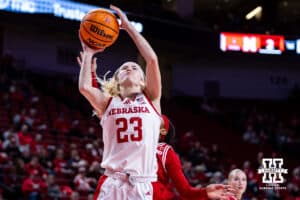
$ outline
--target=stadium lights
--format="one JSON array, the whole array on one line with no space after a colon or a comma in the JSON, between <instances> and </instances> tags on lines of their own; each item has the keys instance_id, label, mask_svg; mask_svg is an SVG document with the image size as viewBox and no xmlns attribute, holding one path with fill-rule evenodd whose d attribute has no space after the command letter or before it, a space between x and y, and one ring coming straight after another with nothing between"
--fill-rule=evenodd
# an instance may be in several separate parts
<instances>
[{"instance_id":1,"label":"stadium lights","mask_svg":"<svg viewBox=\"0 0 300 200\"><path fill-rule=\"evenodd\" d=\"M261 15L262 9L262 7L261 6L257 6L257 7L248 13L245 17L248 21L249 20L256 16L257 16Z\"/></svg>"},{"instance_id":2,"label":"stadium lights","mask_svg":"<svg viewBox=\"0 0 300 200\"><path fill-rule=\"evenodd\" d=\"M51 14L57 17L61 17L65 19L81 21L84 15L91 10L99 8L98 6L75 2L70 0L13 0L0 0L0 10L3 10L11 12L19 13L42 14L40 13L47 14ZM139 33L143 31L143 24L140 22L130 21Z\"/></svg>"}]
</instances>

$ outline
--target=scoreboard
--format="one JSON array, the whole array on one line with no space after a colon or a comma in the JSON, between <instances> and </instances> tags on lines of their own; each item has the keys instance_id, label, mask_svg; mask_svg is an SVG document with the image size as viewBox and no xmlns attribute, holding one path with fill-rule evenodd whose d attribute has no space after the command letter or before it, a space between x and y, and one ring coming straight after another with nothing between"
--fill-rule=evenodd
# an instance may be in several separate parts
<instances>
[{"instance_id":1,"label":"scoreboard","mask_svg":"<svg viewBox=\"0 0 300 200\"><path fill-rule=\"evenodd\" d=\"M220 49L225 52L226 51L239 51L247 53L273 54L282 54L285 50L285 41L284 36L278 35L253 34L235 33L223 32L221 33L220 34Z\"/></svg>"}]
</instances>

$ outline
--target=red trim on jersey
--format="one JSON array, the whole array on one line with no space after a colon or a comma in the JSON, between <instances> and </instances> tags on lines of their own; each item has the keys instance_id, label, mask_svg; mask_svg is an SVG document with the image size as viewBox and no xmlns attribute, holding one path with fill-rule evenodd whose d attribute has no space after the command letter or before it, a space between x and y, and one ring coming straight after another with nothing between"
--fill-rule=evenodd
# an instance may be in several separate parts
<instances>
[{"instance_id":1,"label":"red trim on jersey","mask_svg":"<svg viewBox=\"0 0 300 200\"><path fill-rule=\"evenodd\" d=\"M110 97L105 108L104 112L103 113L106 111L109 106L111 102L113 97Z\"/></svg>"},{"instance_id":2,"label":"red trim on jersey","mask_svg":"<svg viewBox=\"0 0 300 200\"><path fill-rule=\"evenodd\" d=\"M123 102L124 99L119 93L118 95Z\"/></svg>"},{"instance_id":3,"label":"red trim on jersey","mask_svg":"<svg viewBox=\"0 0 300 200\"><path fill-rule=\"evenodd\" d=\"M133 99L127 98L130 99L128 100L135 101L136 97L140 94L136 94ZM125 98L120 95L122 94L118 94L118 95L122 101L125 99Z\"/></svg>"},{"instance_id":4,"label":"red trim on jersey","mask_svg":"<svg viewBox=\"0 0 300 200\"><path fill-rule=\"evenodd\" d=\"M155 107L150 99L147 94L143 91L143 93L149 103L153 108L156 113L161 117L161 114L157 111L156 107Z\"/></svg>"},{"instance_id":5,"label":"red trim on jersey","mask_svg":"<svg viewBox=\"0 0 300 200\"><path fill-rule=\"evenodd\" d=\"M159 161L162 165L165 173L167 173L166 167L166 163L167 153L171 146L170 146L165 143L159 143L158 146L158 151L162 152L160 153L162 154L158 155L159 157Z\"/></svg>"},{"instance_id":6,"label":"red trim on jersey","mask_svg":"<svg viewBox=\"0 0 300 200\"><path fill-rule=\"evenodd\" d=\"M97 200L98 197L100 193L101 187L106 179L108 177L104 175L103 175L99 178L98 182L97 187L94 194L93 199L93 200Z\"/></svg>"}]
</instances>

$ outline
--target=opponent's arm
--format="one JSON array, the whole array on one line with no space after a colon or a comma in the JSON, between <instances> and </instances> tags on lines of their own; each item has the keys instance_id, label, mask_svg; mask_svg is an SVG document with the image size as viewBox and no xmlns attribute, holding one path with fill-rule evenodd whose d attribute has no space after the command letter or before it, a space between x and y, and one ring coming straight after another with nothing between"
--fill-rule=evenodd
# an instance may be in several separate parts
<instances>
[{"instance_id":1,"label":"opponent's arm","mask_svg":"<svg viewBox=\"0 0 300 200\"><path fill-rule=\"evenodd\" d=\"M206 189L202 188L195 188L191 187L182 170L182 166L178 157L176 153L173 149L174 148L170 148L167 153L166 162L166 168L168 176L170 177L181 197L191 199L191 198L195 199L196 198L200 200L208 199Z\"/></svg>"},{"instance_id":2,"label":"opponent's arm","mask_svg":"<svg viewBox=\"0 0 300 200\"><path fill-rule=\"evenodd\" d=\"M182 167L179 159L175 151L171 148L170 148L167 153L166 166L168 176L170 177L179 193L180 193L181 197L188 199L198 200L217 199L224 200L228 200L228 196L233 194L233 191L229 186L221 184L213 184L209 185L205 188L200 188L192 187L189 183L184 174L182 170Z\"/></svg>"}]
</instances>

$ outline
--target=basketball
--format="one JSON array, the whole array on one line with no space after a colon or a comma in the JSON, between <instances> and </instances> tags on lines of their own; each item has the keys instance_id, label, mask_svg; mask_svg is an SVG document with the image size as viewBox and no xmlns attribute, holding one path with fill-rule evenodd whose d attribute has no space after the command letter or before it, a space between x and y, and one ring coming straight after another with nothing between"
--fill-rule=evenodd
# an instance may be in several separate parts
<instances>
[{"instance_id":1,"label":"basketball","mask_svg":"<svg viewBox=\"0 0 300 200\"><path fill-rule=\"evenodd\" d=\"M110 46L115 42L118 37L119 33L119 25L117 19L117 18L113 13L108 10L104 9L97 9L89 12L85 15L81 21L79 32L82 39L85 44L94 49L98 49L105 48Z\"/></svg>"}]
</instances>

